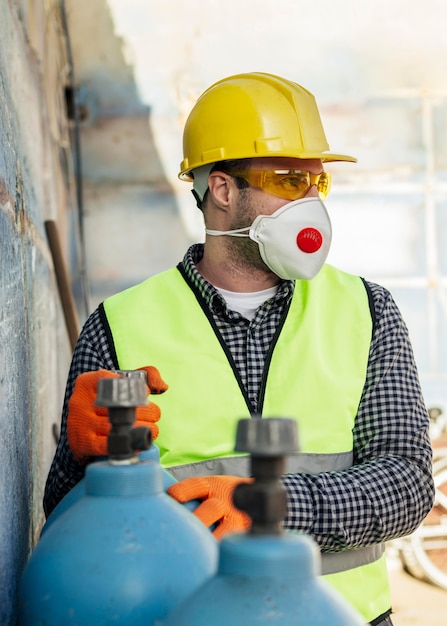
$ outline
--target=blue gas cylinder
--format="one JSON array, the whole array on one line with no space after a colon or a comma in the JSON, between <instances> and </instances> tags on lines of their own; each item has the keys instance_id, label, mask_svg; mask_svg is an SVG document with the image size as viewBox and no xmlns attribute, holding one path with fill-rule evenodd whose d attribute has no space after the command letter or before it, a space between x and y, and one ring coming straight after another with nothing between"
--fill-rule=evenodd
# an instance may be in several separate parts
<instances>
[{"instance_id":1,"label":"blue gas cylinder","mask_svg":"<svg viewBox=\"0 0 447 626\"><path fill-rule=\"evenodd\" d=\"M164 626L263 626L364 626L364 622L358 614L338 596L334 590L318 576L319 553L314 542L305 535L286 533L281 536L256 536L248 533L227 536L221 541L218 572L171 612L163 623Z\"/></svg>"},{"instance_id":2,"label":"blue gas cylinder","mask_svg":"<svg viewBox=\"0 0 447 626\"><path fill-rule=\"evenodd\" d=\"M105 625L152 626L161 622L173 608L199 587L216 571L218 551L216 542L211 533L184 507L164 493L161 466L155 461L139 461L133 452L129 456L110 453L110 460L91 464L86 468L85 493L55 520L41 537L24 570L19 587L18 626ZM114 444L121 450L124 437L122 427L118 426ZM123 386L118 393L119 401L123 405Z\"/></svg>"},{"instance_id":3,"label":"blue gas cylinder","mask_svg":"<svg viewBox=\"0 0 447 626\"><path fill-rule=\"evenodd\" d=\"M297 450L296 421L280 418L249 419L239 421L236 450L252 452L251 465L254 483L238 485L234 495L235 505L249 514L253 521L249 532L226 536L220 543L218 572L172 611L163 622L163 626L314 626L363 626L364 620L331 587L319 577L319 553L316 543L304 534L282 532L281 525L287 508L286 495L279 479L284 472L283 454Z\"/></svg>"},{"instance_id":4,"label":"blue gas cylinder","mask_svg":"<svg viewBox=\"0 0 447 626\"><path fill-rule=\"evenodd\" d=\"M56 506L48 517L41 531L41 535L46 532L57 518L85 495L85 478L83 478L72 488ZM158 463L160 462L160 452L158 447L152 442L149 448L141 451L138 456L141 462L151 460ZM140 379L146 382L146 375L144 371L140 370L118 370L115 372L125 378ZM174 477L168 470L161 468L162 473L163 487L165 491L171 485L177 481ZM196 508L199 502L195 501L185 503L186 508L192 511ZM107 460L107 457L96 458L96 462L99 461Z\"/></svg>"},{"instance_id":5,"label":"blue gas cylinder","mask_svg":"<svg viewBox=\"0 0 447 626\"><path fill-rule=\"evenodd\" d=\"M69 491L53 510L48 517L41 531L41 535L47 531L48 529L59 517L63 513L85 495L85 478L83 478ZM158 447L152 443L149 449L141 451L138 456L140 461L149 461L160 462L160 453ZM177 480L165 469L161 467L163 486L164 491ZM186 505L191 511L198 503L188 503ZM104 457L99 459L95 462L108 460Z\"/></svg>"}]
</instances>

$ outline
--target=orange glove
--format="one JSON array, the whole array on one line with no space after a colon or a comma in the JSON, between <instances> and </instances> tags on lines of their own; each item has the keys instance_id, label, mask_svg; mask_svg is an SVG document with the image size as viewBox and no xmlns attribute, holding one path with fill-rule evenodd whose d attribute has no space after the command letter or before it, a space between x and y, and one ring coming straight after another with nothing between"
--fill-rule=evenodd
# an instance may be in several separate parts
<instances>
[{"instance_id":1,"label":"orange glove","mask_svg":"<svg viewBox=\"0 0 447 626\"><path fill-rule=\"evenodd\" d=\"M68 404L67 427L68 442L73 454L80 464L86 464L90 456L107 456L107 440L111 427L108 417L108 410L104 407L95 406L98 382L102 378L118 377L119 374L103 369L83 373L76 378L73 392ZM160 418L160 408L150 401L150 404L136 408L136 419L134 427L150 427L153 441L158 435L158 427L156 423ZM168 387L154 366L139 368L147 372L147 393L162 394Z\"/></svg>"},{"instance_id":2,"label":"orange glove","mask_svg":"<svg viewBox=\"0 0 447 626\"><path fill-rule=\"evenodd\" d=\"M168 488L168 494L180 503L184 503L194 499L202 501L193 512L208 528L216 525L213 534L217 540L222 539L226 534L245 531L251 527L251 520L248 515L234 506L232 497L235 487L240 483L253 481L253 479L233 476L206 476L189 478L178 482Z\"/></svg>"}]
</instances>

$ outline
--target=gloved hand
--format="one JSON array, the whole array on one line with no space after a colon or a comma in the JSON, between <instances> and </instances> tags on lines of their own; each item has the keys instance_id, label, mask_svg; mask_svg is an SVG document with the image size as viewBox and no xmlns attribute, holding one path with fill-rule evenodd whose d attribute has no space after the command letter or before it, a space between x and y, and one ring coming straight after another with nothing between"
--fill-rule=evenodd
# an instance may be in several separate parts
<instances>
[{"instance_id":1,"label":"gloved hand","mask_svg":"<svg viewBox=\"0 0 447 626\"><path fill-rule=\"evenodd\" d=\"M234 506L232 496L235 488L239 483L251 483L253 479L233 476L206 476L189 478L178 482L168 488L168 494L180 503L184 503L194 499L202 501L193 512L208 528L214 526L213 535L218 540L222 539L226 534L245 531L250 528L251 520L248 515Z\"/></svg>"},{"instance_id":2,"label":"gloved hand","mask_svg":"<svg viewBox=\"0 0 447 626\"><path fill-rule=\"evenodd\" d=\"M82 373L76 379L72 395L68 403L67 426L68 443L78 463L84 464L88 461L88 457L101 456L107 456L107 440L111 427L108 417L108 410L104 407L95 406L98 382L101 378L120 377L117 373L103 369ZM156 423L160 418L160 407L151 401L148 405L137 407L134 427L150 427L153 441L158 435L158 427ZM168 386L163 380L157 368L149 366L138 369L146 371L147 377L147 394L160 394L167 390Z\"/></svg>"}]
</instances>

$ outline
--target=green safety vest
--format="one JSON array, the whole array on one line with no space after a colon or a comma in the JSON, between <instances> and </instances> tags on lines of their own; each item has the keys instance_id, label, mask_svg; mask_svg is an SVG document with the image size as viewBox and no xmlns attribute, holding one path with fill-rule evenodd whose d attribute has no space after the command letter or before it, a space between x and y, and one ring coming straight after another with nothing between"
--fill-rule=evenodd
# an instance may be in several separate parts
<instances>
[{"instance_id":1,"label":"green safety vest","mask_svg":"<svg viewBox=\"0 0 447 626\"><path fill-rule=\"evenodd\" d=\"M236 429L239 419L251 417L253 411L230 354L216 329L209 310L178 269L173 268L105 300L103 305L119 369L135 369L151 364L155 365L169 385L169 390L155 399L162 412L158 444L162 463L179 479L194 475L227 474L244 476L249 474L248 457L234 452ZM297 420L300 452L287 458L287 473L301 472L314 473L346 469L352 465L352 432L365 380L372 333L372 321L367 292L360 278L326 265L312 281L297 281L288 313L275 337L266 359L257 412L267 417L287 417ZM322 555L322 570L326 580L350 602L368 622L389 610L391 602L383 545Z\"/></svg>"}]
</instances>

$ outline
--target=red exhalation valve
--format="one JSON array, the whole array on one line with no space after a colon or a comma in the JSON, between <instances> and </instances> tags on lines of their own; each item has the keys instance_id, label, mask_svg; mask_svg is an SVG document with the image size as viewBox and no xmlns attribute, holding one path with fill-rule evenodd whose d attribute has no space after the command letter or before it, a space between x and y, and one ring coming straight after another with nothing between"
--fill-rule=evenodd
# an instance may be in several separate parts
<instances>
[{"instance_id":1,"label":"red exhalation valve","mask_svg":"<svg viewBox=\"0 0 447 626\"><path fill-rule=\"evenodd\" d=\"M316 229L312 227L308 227L301 230L298 234L296 240L298 248L302 251L306 253L314 253L318 251L321 247L323 242L323 237L321 233Z\"/></svg>"}]
</instances>

